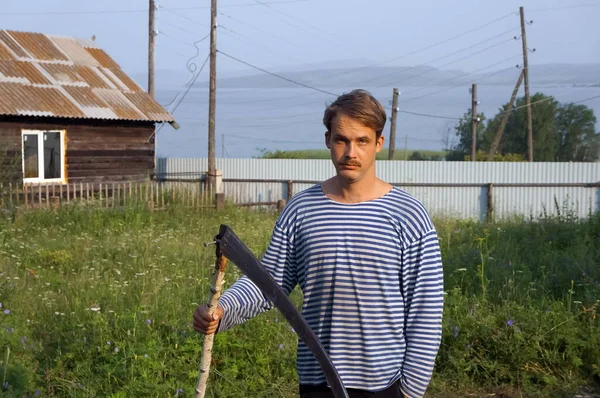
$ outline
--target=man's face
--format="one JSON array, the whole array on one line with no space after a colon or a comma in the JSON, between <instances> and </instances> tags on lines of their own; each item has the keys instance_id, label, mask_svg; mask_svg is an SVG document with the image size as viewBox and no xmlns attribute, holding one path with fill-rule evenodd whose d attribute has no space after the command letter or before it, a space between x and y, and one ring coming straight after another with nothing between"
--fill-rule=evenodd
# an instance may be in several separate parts
<instances>
[{"instance_id":1,"label":"man's face","mask_svg":"<svg viewBox=\"0 0 600 398\"><path fill-rule=\"evenodd\" d=\"M326 134L326 145L330 150L331 158L337 171L337 175L345 179L349 182L354 182L359 181L373 168L377 154L383 147L383 135L377 139L375 130L365 126L360 122L345 115L339 113L332 122L331 131Z\"/></svg>"}]
</instances>

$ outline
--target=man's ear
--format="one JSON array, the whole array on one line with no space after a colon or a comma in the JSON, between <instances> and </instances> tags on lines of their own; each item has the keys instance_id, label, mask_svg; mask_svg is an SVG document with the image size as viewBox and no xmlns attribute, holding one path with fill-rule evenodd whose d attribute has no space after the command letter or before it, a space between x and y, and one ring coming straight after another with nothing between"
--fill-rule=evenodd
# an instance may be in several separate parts
<instances>
[{"instance_id":1,"label":"man's ear","mask_svg":"<svg viewBox=\"0 0 600 398\"><path fill-rule=\"evenodd\" d=\"M383 149L384 145L384 137L382 133L376 141L376 152L380 152Z\"/></svg>"},{"instance_id":2,"label":"man's ear","mask_svg":"<svg viewBox=\"0 0 600 398\"><path fill-rule=\"evenodd\" d=\"M330 144L330 140L331 134L328 130L326 133L325 131L325 143L327 148L330 149L331 149Z\"/></svg>"}]
</instances>

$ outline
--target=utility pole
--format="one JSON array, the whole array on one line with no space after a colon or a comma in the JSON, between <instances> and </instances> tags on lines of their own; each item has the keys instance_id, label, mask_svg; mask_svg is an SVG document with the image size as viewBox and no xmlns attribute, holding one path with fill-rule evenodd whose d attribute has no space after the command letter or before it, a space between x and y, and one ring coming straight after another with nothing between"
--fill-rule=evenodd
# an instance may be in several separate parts
<instances>
[{"instance_id":1,"label":"utility pole","mask_svg":"<svg viewBox=\"0 0 600 398\"><path fill-rule=\"evenodd\" d=\"M408 137L406 133L405 136L405 153L404 160L407 161L408 159Z\"/></svg>"},{"instance_id":2,"label":"utility pole","mask_svg":"<svg viewBox=\"0 0 600 398\"><path fill-rule=\"evenodd\" d=\"M394 156L396 136L396 125L398 109L398 97L399 93L398 88L394 88L393 90L392 111L390 131L390 138L388 156L388 160L393 160Z\"/></svg>"},{"instance_id":3,"label":"utility pole","mask_svg":"<svg viewBox=\"0 0 600 398\"><path fill-rule=\"evenodd\" d=\"M521 84L524 78L524 72L522 72L512 93L510 101L507 106L504 112L500 125L493 142L488 155L488 161L492 161L494 155L498 149L502 136L511 113L512 113L512 108L515 101Z\"/></svg>"},{"instance_id":4,"label":"utility pole","mask_svg":"<svg viewBox=\"0 0 600 398\"><path fill-rule=\"evenodd\" d=\"M156 8L155 4L155 0L149 0L149 29L148 52L148 92L153 99L155 95L154 82L155 75L154 70L155 63L154 59L156 30L155 29L155 12Z\"/></svg>"},{"instance_id":5,"label":"utility pole","mask_svg":"<svg viewBox=\"0 0 600 398\"><path fill-rule=\"evenodd\" d=\"M478 103L477 96L477 84L472 84L471 95L472 93L472 142L471 157L471 161L476 162L477 140L477 130L479 119L478 121L477 107Z\"/></svg>"},{"instance_id":6,"label":"utility pole","mask_svg":"<svg viewBox=\"0 0 600 398\"><path fill-rule=\"evenodd\" d=\"M216 175L215 142L215 121L216 99L216 56L217 52L216 45L217 13L217 0L211 0L211 20L210 43L210 71L209 94L209 112L208 135L208 182L213 191L216 189Z\"/></svg>"},{"instance_id":7,"label":"utility pole","mask_svg":"<svg viewBox=\"0 0 600 398\"><path fill-rule=\"evenodd\" d=\"M226 157L225 156L225 134L222 134L222 158Z\"/></svg>"},{"instance_id":8,"label":"utility pole","mask_svg":"<svg viewBox=\"0 0 600 398\"><path fill-rule=\"evenodd\" d=\"M527 107L528 138L528 161L533 163L533 137L532 116L531 101L529 87L529 76L528 53L524 11L524 7L520 7L521 35L522 39L523 53L524 81L525 87L525 99Z\"/></svg>"}]
</instances>

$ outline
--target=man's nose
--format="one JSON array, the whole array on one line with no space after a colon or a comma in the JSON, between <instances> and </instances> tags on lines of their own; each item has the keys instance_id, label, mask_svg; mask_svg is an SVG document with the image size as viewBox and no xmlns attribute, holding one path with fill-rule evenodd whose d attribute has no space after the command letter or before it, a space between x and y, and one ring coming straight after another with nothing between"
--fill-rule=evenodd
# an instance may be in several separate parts
<instances>
[{"instance_id":1,"label":"man's nose","mask_svg":"<svg viewBox=\"0 0 600 398\"><path fill-rule=\"evenodd\" d=\"M346 146L345 157L352 159L356 157L356 146L353 142L349 142Z\"/></svg>"}]
</instances>

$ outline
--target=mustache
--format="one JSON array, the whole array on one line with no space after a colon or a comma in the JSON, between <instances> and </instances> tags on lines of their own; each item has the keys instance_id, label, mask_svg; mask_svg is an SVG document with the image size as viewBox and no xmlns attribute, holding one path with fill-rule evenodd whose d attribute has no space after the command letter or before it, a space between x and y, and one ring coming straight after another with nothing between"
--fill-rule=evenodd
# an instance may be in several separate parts
<instances>
[{"instance_id":1,"label":"mustache","mask_svg":"<svg viewBox=\"0 0 600 398\"><path fill-rule=\"evenodd\" d=\"M339 163L340 165L345 166L349 166L360 167L362 166L360 162L356 161L348 160L350 161L344 161Z\"/></svg>"}]
</instances>

